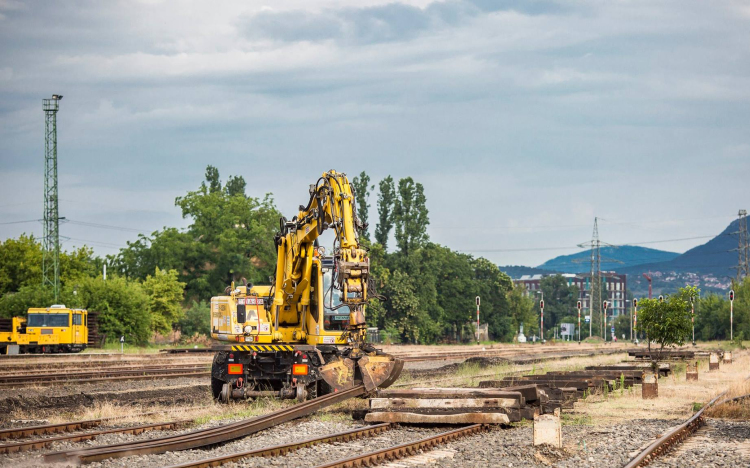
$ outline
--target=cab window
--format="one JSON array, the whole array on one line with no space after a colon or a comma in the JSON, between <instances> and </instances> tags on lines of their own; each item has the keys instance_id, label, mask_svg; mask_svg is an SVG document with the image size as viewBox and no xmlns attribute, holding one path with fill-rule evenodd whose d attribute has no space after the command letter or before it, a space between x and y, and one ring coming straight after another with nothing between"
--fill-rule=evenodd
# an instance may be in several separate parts
<instances>
[{"instance_id":1,"label":"cab window","mask_svg":"<svg viewBox=\"0 0 750 468\"><path fill-rule=\"evenodd\" d=\"M29 314L27 320L27 327L65 327L69 325L69 319L67 314Z\"/></svg>"},{"instance_id":2,"label":"cab window","mask_svg":"<svg viewBox=\"0 0 750 468\"><path fill-rule=\"evenodd\" d=\"M332 270L324 270L323 276L324 296L324 329L328 331L345 331L349 323L349 315L350 311L348 306L341 306L341 298L342 292L332 287Z\"/></svg>"}]
</instances>

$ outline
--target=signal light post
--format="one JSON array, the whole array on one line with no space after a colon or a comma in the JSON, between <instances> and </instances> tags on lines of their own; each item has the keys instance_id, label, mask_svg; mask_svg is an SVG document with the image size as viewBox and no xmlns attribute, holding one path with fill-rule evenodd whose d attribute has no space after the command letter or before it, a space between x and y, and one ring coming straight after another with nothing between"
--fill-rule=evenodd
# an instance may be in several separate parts
<instances>
[{"instance_id":1,"label":"signal light post","mask_svg":"<svg viewBox=\"0 0 750 468\"><path fill-rule=\"evenodd\" d=\"M733 340L733 309L734 291L730 290L729 294L730 302L730 341Z\"/></svg>"},{"instance_id":2,"label":"signal light post","mask_svg":"<svg viewBox=\"0 0 750 468\"><path fill-rule=\"evenodd\" d=\"M637 345L637 305L638 301L635 297L633 300L633 316L631 326L632 324L632 329L631 329L635 334L635 342ZM631 333L631 342L633 339L633 337Z\"/></svg>"},{"instance_id":3,"label":"signal light post","mask_svg":"<svg viewBox=\"0 0 750 468\"><path fill-rule=\"evenodd\" d=\"M607 332L607 324L608 314L607 316L608 301L604 300L603 303L604 324L603 328L604 330L604 338L603 336L605 343L607 340L607 336L606 338Z\"/></svg>"},{"instance_id":4,"label":"signal light post","mask_svg":"<svg viewBox=\"0 0 750 468\"><path fill-rule=\"evenodd\" d=\"M542 298L540 301L540 338L542 343L546 342L545 341L544 336L544 301Z\"/></svg>"},{"instance_id":5,"label":"signal light post","mask_svg":"<svg viewBox=\"0 0 750 468\"><path fill-rule=\"evenodd\" d=\"M477 343L479 344L480 333L479 329L480 325L480 320L479 316L480 308L480 296L476 296L476 305L477 309L476 314L477 319L476 326L476 335Z\"/></svg>"},{"instance_id":6,"label":"signal light post","mask_svg":"<svg viewBox=\"0 0 750 468\"><path fill-rule=\"evenodd\" d=\"M582 301L577 301L578 317L578 340L579 346L581 343L581 317Z\"/></svg>"}]
</instances>

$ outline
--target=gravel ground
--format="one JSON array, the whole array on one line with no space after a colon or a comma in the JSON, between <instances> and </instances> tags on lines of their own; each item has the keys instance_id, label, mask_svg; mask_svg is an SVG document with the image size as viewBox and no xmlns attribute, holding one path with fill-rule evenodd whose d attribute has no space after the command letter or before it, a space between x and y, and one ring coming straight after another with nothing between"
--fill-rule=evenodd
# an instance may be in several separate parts
<instances>
[{"instance_id":1,"label":"gravel ground","mask_svg":"<svg viewBox=\"0 0 750 468\"><path fill-rule=\"evenodd\" d=\"M155 455L127 457L86 465L92 468L129 468L135 466L141 468L160 467L227 454L287 443L347 430L358 427L356 423L342 422L307 421L287 423L237 441L229 443L209 451L203 450L189 450ZM348 457L360 453L425 437L445 429L400 427L374 436L345 443L324 444L302 449L285 456L266 458L248 458L239 463L222 465L229 468L243 467L260 468L268 466L301 467L310 467Z\"/></svg>"},{"instance_id":2,"label":"gravel ground","mask_svg":"<svg viewBox=\"0 0 750 468\"><path fill-rule=\"evenodd\" d=\"M649 466L657 468L678 467L750 467L750 422L709 419L704 426L667 456L659 458Z\"/></svg>"},{"instance_id":3,"label":"gravel ground","mask_svg":"<svg viewBox=\"0 0 750 468\"><path fill-rule=\"evenodd\" d=\"M590 467L619 467L626 463L634 452L668 428L676 425L680 421L650 420L636 420L611 426L563 426L563 449L557 449L546 446L534 448L532 438L532 428L530 424L509 428L496 428L487 433L476 435L450 443L445 447L456 450L455 457L438 460L437 466L448 468L492 467L539 467L552 466L569 468Z\"/></svg>"}]
</instances>

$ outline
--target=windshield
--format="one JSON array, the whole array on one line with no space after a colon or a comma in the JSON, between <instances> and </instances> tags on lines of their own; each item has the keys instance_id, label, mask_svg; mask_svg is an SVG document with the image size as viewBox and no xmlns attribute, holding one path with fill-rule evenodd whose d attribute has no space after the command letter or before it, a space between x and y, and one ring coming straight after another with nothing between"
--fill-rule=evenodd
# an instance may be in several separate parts
<instances>
[{"instance_id":1,"label":"windshield","mask_svg":"<svg viewBox=\"0 0 750 468\"><path fill-rule=\"evenodd\" d=\"M27 327L36 327L40 326L53 327L65 327L69 325L69 316L66 314L29 314L27 320Z\"/></svg>"},{"instance_id":2,"label":"windshield","mask_svg":"<svg viewBox=\"0 0 750 468\"><path fill-rule=\"evenodd\" d=\"M349 322L349 316L350 310L348 306L335 307L342 303L341 298L342 294L341 291L331 287L332 281L332 270L328 269L323 271L324 301L324 328L329 331L343 331L347 329Z\"/></svg>"}]
</instances>

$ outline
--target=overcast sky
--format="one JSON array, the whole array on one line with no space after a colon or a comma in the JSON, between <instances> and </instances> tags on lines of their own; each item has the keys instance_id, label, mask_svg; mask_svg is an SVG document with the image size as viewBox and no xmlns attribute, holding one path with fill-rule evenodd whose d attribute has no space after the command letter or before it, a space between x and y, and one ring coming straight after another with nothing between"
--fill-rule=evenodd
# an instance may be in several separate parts
<instances>
[{"instance_id":1,"label":"overcast sky","mask_svg":"<svg viewBox=\"0 0 750 468\"><path fill-rule=\"evenodd\" d=\"M150 1L0 1L0 240L28 231L41 236L41 223L6 224L42 218L44 126L42 99L56 93L64 94L58 115L60 215L74 221L127 227L148 233L163 226L185 226L173 198L198 187L208 163L219 167L222 177L244 175L251 196L272 192L281 211L290 218L319 174L331 168L354 175L364 170L374 178L411 176L424 184L430 212L430 239L455 249L482 255L498 263L536 265L556 255L574 253L576 244L590 240L594 216L599 216L601 239L614 244L681 239L647 246L682 252L724 229L741 208L750 208L750 1L592 1L336 1L302 0L194 2ZM92 244L99 255L111 254L138 233L63 223L64 248ZM374 194L370 219L376 218Z\"/></svg>"}]
</instances>

